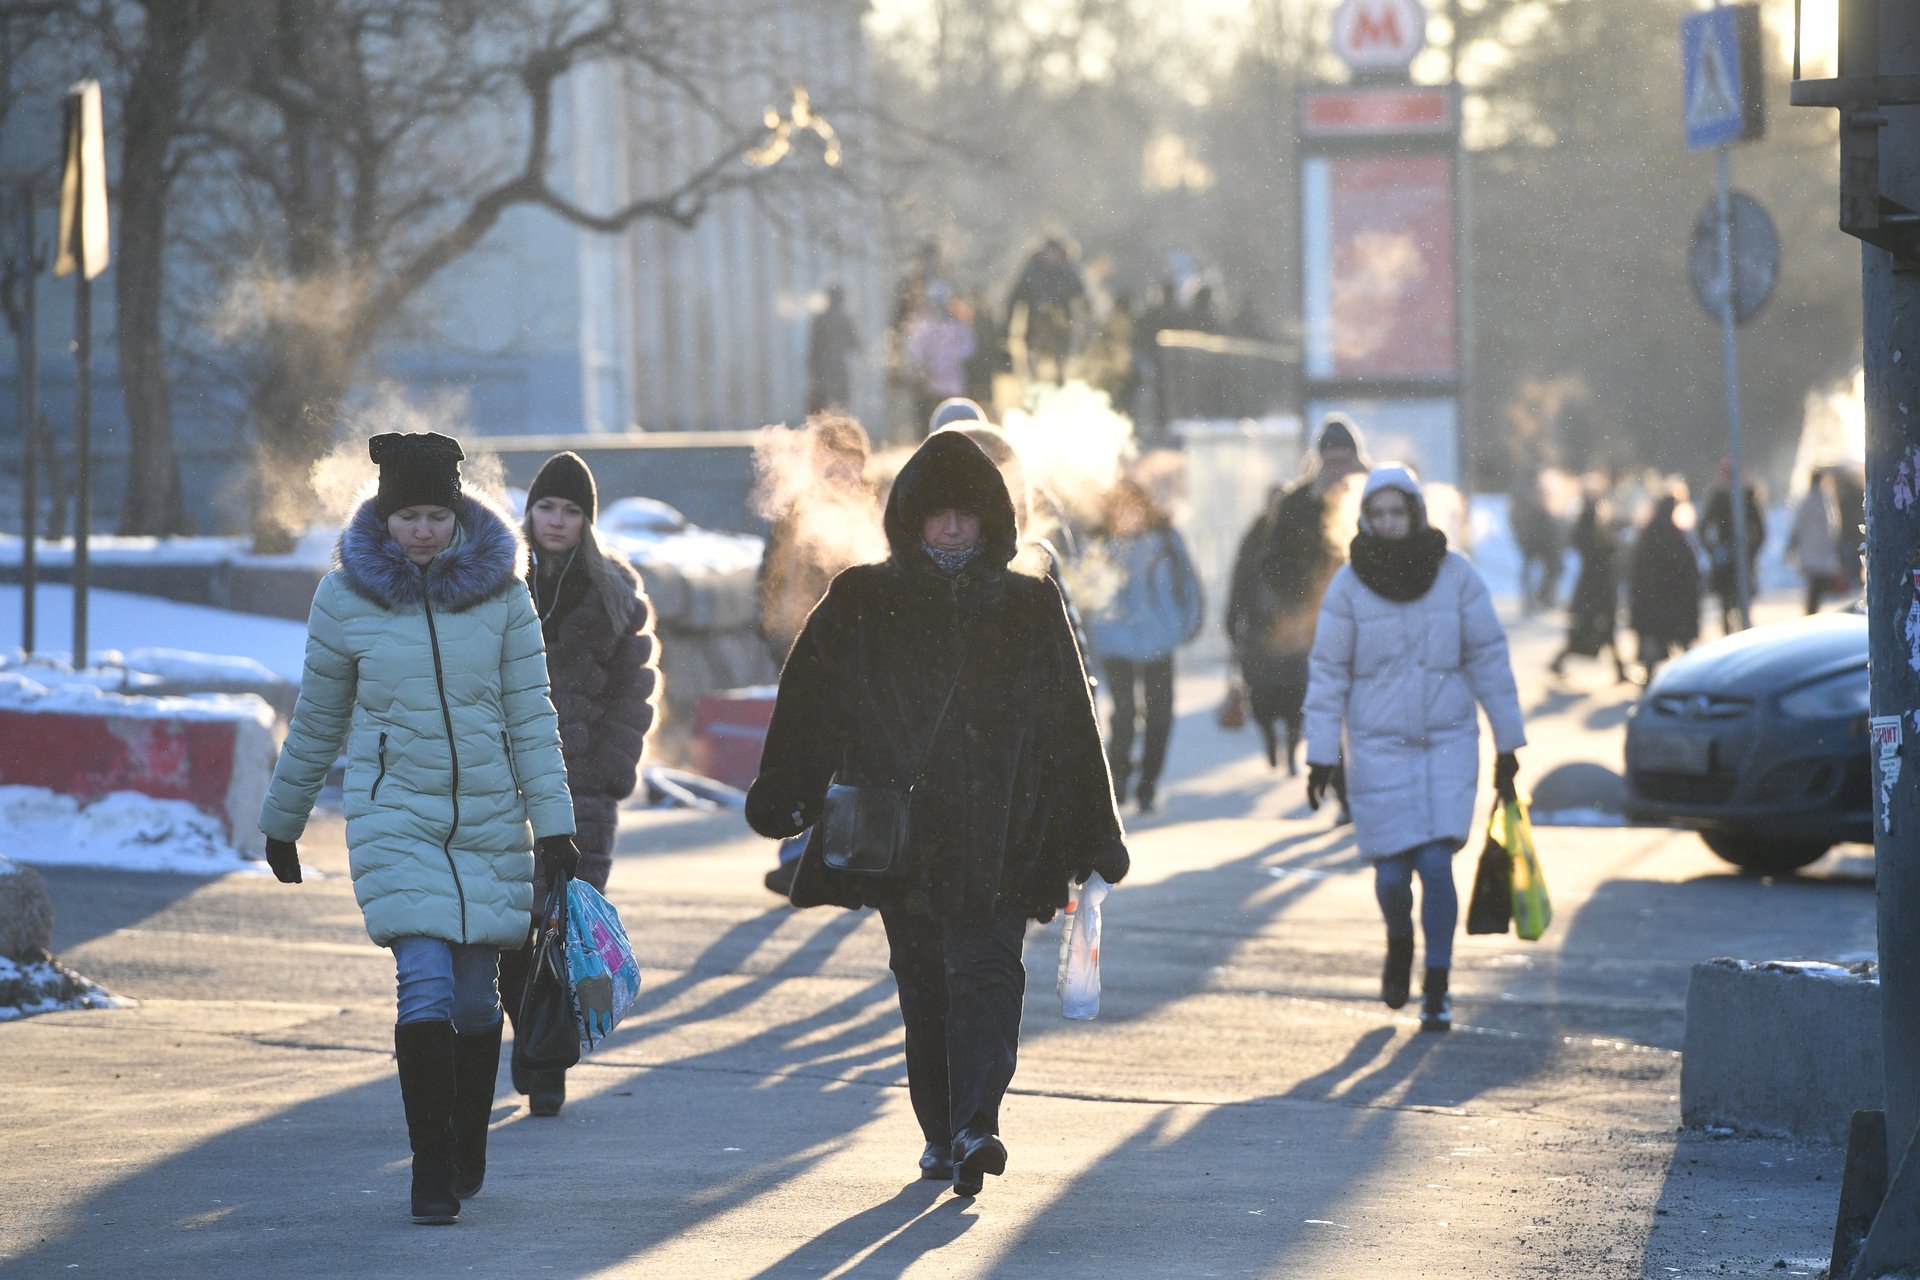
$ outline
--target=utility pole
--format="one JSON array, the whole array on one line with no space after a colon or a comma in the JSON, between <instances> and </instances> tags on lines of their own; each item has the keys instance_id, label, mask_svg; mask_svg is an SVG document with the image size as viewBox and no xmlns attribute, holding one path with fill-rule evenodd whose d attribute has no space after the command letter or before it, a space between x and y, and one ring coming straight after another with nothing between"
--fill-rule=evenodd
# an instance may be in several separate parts
<instances>
[{"instance_id":1,"label":"utility pole","mask_svg":"<svg viewBox=\"0 0 1920 1280\"><path fill-rule=\"evenodd\" d=\"M38 512L39 414L36 280L41 264L38 254L34 188L30 178L20 184L21 227L20 258L23 265L21 329L18 342L20 420L22 431L22 498L23 516L22 567L22 650L30 660L36 651L36 617Z\"/></svg>"},{"instance_id":2,"label":"utility pole","mask_svg":"<svg viewBox=\"0 0 1920 1280\"><path fill-rule=\"evenodd\" d=\"M1920 742L1920 649L1907 635L1920 625L1920 503L1895 481L1920 458L1920 6L1909 0L1843 0L1836 78L1801 80L1801 46L1796 32L1794 104L1838 108L1840 116L1840 228L1863 240L1863 353L1866 416L1867 566L1873 760L1876 796L1877 928L1884 1065L1884 1111L1855 1114L1830 1271L1837 1280L1920 1273L1920 975L1920 952L1911 945L1920 922L1920 752L1904 749L1909 736Z\"/></svg>"},{"instance_id":3,"label":"utility pole","mask_svg":"<svg viewBox=\"0 0 1920 1280\"><path fill-rule=\"evenodd\" d=\"M88 79L75 85L64 98L65 154L62 176L59 226L54 275L75 275L75 413L76 505L72 578L73 611L72 661L76 671L88 668L88 544L91 514L91 282L108 263L108 225L100 83Z\"/></svg>"}]
</instances>

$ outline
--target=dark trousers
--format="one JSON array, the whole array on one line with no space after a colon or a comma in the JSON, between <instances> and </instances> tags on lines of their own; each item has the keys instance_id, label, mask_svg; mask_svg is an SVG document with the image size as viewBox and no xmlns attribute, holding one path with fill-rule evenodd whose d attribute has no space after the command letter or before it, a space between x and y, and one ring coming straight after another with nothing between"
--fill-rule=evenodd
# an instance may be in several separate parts
<instances>
[{"instance_id":1,"label":"dark trousers","mask_svg":"<svg viewBox=\"0 0 1920 1280\"><path fill-rule=\"evenodd\" d=\"M882 911L904 1024L909 1094L926 1142L947 1143L962 1131L998 1133L1000 1104L1015 1072L1025 981L1022 948L1026 922L1023 918L1001 919L975 926L944 924L925 916L890 908Z\"/></svg>"},{"instance_id":2,"label":"dark trousers","mask_svg":"<svg viewBox=\"0 0 1920 1280\"><path fill-rule=\"evenodd\" d=\"M1123 800L1130 772L1135 731L1142 705L1136 696L1137 686L1144 689L1144 729L1138 779L1149 786L1156 784L1167 755L1173 719L1174 686L1172 654L1146 663L1118 658L1104 658L1102 664L1113 705L1108 744L1109 763L1117 791Z\"/></svg>"}]
</instances>

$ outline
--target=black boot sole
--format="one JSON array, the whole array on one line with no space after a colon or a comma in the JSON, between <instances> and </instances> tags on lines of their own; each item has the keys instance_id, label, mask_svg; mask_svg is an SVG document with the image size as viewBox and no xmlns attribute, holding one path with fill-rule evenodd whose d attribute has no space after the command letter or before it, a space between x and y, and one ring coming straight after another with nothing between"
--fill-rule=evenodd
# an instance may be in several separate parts
<instances>
[{"instance_id":1,"label":"black boot sole","mask_svg":"<svg viewBox=\"0 0 1920 1280\"><path fill-rule=\"evenodd\" d=\"M976 1196L983 1188L985 1175L999 1176L1004 1173L1007 1163L1007 1153L1004 1145L995 1140L975 1144L954 1166L954 1194L962 1196Z\"/></svg>"}]
</instances>

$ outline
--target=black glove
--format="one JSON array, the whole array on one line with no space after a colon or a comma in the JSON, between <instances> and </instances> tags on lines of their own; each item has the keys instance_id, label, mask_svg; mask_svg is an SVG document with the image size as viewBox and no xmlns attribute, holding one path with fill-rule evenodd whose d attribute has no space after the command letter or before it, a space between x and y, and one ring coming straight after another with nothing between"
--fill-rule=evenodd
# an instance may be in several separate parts
<instances>
[{"instance_id":1,"label":"black glove","mask_svg":"<svg viewBox=\"0 0 1920 1280\"><path fill-rule=\"evenodd\" d=\"M805 797L801 778L792 770L774 770L762 774L749 788L744 810L749 826L758 833L769 838L782 839L798 834L814 825L818 819L818 798Z\"/></svg>"},{"instance_id":2,"label":"black glove","mask_svg":"<svg viewBox=\"0 0 1920 1280\"><path fill-rule=\"evenodd\" d=\"M277 879L280 883L296 884L303 883L296 843L268 837L265 843L266 860Z\"/></svg>"},{"instance_id":3,"label":"black glove","mask_svg":"<svg viewBox=\"0 0 1920 1280\"><path fill-rule=\"evenodd\" d=\"M1514 802L1517 798L1515 783L1519 768L1516 754L1512 751L1498 754L1494 772L1494 784L1500 800L1504 802Z\"/></svg>"},{"instance_id":4,"label":"black glove","mask_svg":"<svg viewBox=\"0 0 1920 1280\"><path fill-rule=\"evenodd\" d=\"M571 835L561 834L541 837L536 840L535 851L540 878L550 880L561 873L570 876L577 874L580 859L580 853Z\"/></svg>"},{"instance_id":5,"label":"black glove","mask_svg":"<svg viewBox=\"0 0 1920 1280\"><path fill-rule=\"evenodd\" d=\"M1318 811L1330 785L1335 766L1310 762L1306 787L1307 799L1311 810Z\"/></svg>"}]
</instances>

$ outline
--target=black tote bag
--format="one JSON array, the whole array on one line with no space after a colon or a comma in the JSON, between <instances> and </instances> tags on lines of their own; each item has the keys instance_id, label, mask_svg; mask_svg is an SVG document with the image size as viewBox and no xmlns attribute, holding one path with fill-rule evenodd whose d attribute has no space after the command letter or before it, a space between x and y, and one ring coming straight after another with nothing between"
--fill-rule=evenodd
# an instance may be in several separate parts
<instances>
[{"instance_id":1,"label":"black tote bag","mask_svg":"<svg viewBox=\"0 0 1920 1280\"><path fill-rule=\"evenodd\" d=\"M522 1072L567 1069L580 1061L580 1029L576 1020L567 955L567 887L571 877L562 873L553 877L547 902L539 915L513 1041L513 1062Z\"/></svg>"},{"instance_id":2,"label":"black tote bag","mask_svg":"<svg viewBox=\"0 0 1920 1280\"><path fill-rule=\"evenodd\" d=\"M1508 850L1495 838L1491 822L1478 863L1466 921L1466 933L1476 935L1508 933L1513 910L1512 876L1512 859Z\"/></svg>"}]
</instances>

